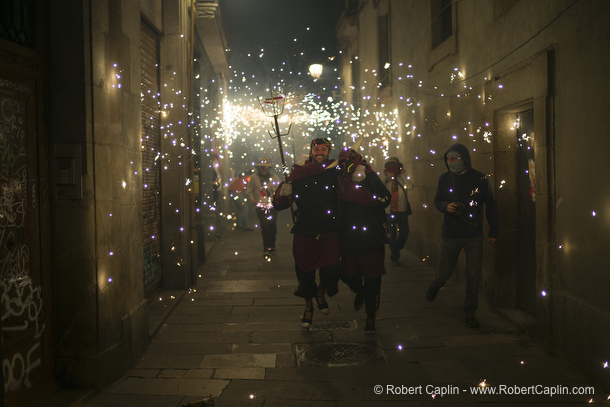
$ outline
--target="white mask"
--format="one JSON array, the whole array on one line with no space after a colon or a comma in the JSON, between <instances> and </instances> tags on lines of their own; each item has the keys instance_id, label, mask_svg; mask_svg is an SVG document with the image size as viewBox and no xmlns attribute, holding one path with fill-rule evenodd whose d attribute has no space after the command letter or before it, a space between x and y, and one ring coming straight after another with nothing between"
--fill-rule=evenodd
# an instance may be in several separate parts
<instances>
[{"instance_id":1,"label":"white mask","mask_svg":"<svg viewBox=\"0 0 610 407\"><path fill-rule=\"evenodd\" d=\"M452 173L460 174L462 173L466 170L466 166L465 163L461 160L456 162L454 161L448 161L447 164Z\"/></svg>"},{"instance_id":2,"label":"white mask","mask_svg":"<svg viewBox=\"0 0 610 407\"><path fill-rule=\"evenodd\" d=\"M447 165L451 172L458 174L463 174L466 169L466 165L462 157L458 152L454 151L447 152L447 157L449 158L458 159L453 161L448 160L446 161Z\"/></svg>"}]
</instances>

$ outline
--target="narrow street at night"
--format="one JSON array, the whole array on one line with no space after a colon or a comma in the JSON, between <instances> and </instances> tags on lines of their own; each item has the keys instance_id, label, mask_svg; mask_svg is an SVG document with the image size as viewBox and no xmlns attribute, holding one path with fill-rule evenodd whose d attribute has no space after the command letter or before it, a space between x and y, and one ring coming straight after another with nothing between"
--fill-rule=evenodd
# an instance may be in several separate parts
<instances>
[{"instance_id":1,"label":"narrow street at night","mask_svg":"<svg viewBox=\"0 0 610 407\"><path fill-rule=\"evenodd\" d=\"M605 179L610 139L604 118L609 110L610 0L0 0L0 377L0 407L59 407L346 406L545 406L610 405L610 184Z\"/></svg>"},{"instance_id":2,"label":"narrow street at night","mask_svg":"<svg viewBox=\"0 0 610 407\"><path fill-rule=\"evenodd\" d=\"M376 334L367 336L363 330L365 311L353 312L353 296L343 283L339 294L329 299L330 314L324 315L316 309L311 330L301 328L302 300L291 294L296 287L291 251L292 241L288 226L290 222L288 211L280 212L277 251L269 262L263 259L259 229L251 232L230 231L212 246L195 290L180 299L164 321L139 363L121 379L84 404L88 407L177 407L212 397L215 406L307 406L311 407L392 405L413 406L489 404L495 406L571 406L588 404L591 399L603 403L603 393L598 388L593 395L587 382L561 358L551 356L529 340L520 327L508 322L483 304L479 313L481 328L472 330L464 325L460 306L464 289L453 281L444 288L433 303L426 301L425 291L435 271L424 262L408 255L398 268L385 261L389 273L384 277ZM506 394L477 394L484 389ZM575 388L590 394L571 395Z\"/></svg>"}]
</instances>

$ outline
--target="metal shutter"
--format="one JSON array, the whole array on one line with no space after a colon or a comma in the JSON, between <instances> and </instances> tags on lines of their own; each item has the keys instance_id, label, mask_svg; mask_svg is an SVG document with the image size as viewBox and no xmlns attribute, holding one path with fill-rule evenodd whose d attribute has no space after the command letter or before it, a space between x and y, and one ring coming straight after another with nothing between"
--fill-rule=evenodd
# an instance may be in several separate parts
<instances>
[{"instance_id":1,"label":"metal shutter","mask_svg":"<svg viewBox=\"0 0 610 407\"><path fill-rule=\"evenodd\" d=\"M144 264L143 277L146 294L150 295L161 285L162 273L161 264L161 164L160 107L159 70L158 65L159 57L158 33L150 26L142 20L141 49L141 60L142 72L141 83L142 105L142 171L143 193L143 246Z\"/></svg>"}]
</instances>

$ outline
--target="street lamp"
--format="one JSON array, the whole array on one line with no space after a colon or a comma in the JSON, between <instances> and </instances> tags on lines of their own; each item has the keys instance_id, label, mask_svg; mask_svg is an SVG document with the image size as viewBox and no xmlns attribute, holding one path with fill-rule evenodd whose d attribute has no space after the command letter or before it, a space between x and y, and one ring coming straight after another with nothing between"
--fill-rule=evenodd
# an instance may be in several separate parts
<instances>
[{"instance_id":1,"label":"street lamp","mask_svg":"<svg viewBox=\"0 0 610 407\"><path fill-rule=\"evenodd\" d=\"M321 77L323 70L323 65L321 64L313 64L309 66L309 72L312 77L317 80L318 79Z\"/></svg>"}]
</instances>

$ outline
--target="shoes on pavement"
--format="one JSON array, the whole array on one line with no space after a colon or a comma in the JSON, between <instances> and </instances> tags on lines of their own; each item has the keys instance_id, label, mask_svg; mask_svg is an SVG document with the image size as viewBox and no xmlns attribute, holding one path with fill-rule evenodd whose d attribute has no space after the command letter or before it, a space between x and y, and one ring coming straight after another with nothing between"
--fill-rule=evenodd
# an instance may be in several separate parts
<instances>
[{"instance_id":1,"label":"shoes on pavement","mask_svg":"<svg viewBox=\"0 0 610 407\"><path fill-rule=\"evenodd\" d=\"M313 304L309 306L306 306L302 319L302 326L303 328L307 328L311 327L312 323L314 309L313 308Z\"/></svg>"},{"instance_id":2,"label":"shoes on pavement","mask_svg":"<svg viewBox=\"0 0 610 407\"><path fill-rule=\"evenodd\" d=\"M397 260L392 260L392 266L399 266L399 261Z\"/></svg>"},{"instance_id":3,"label":"shoes on pavement","mask_svg":"<svg viewBox=\"0 0 610 407\"><path fill-rule=\"evenodd\" d=\"M323 292L322 293L318 292L316 297L315 297L317 304L318 309L323 313L321 314L328 315L329 313L329 306L327 302Z\"/></svg>"}]
</instances>

